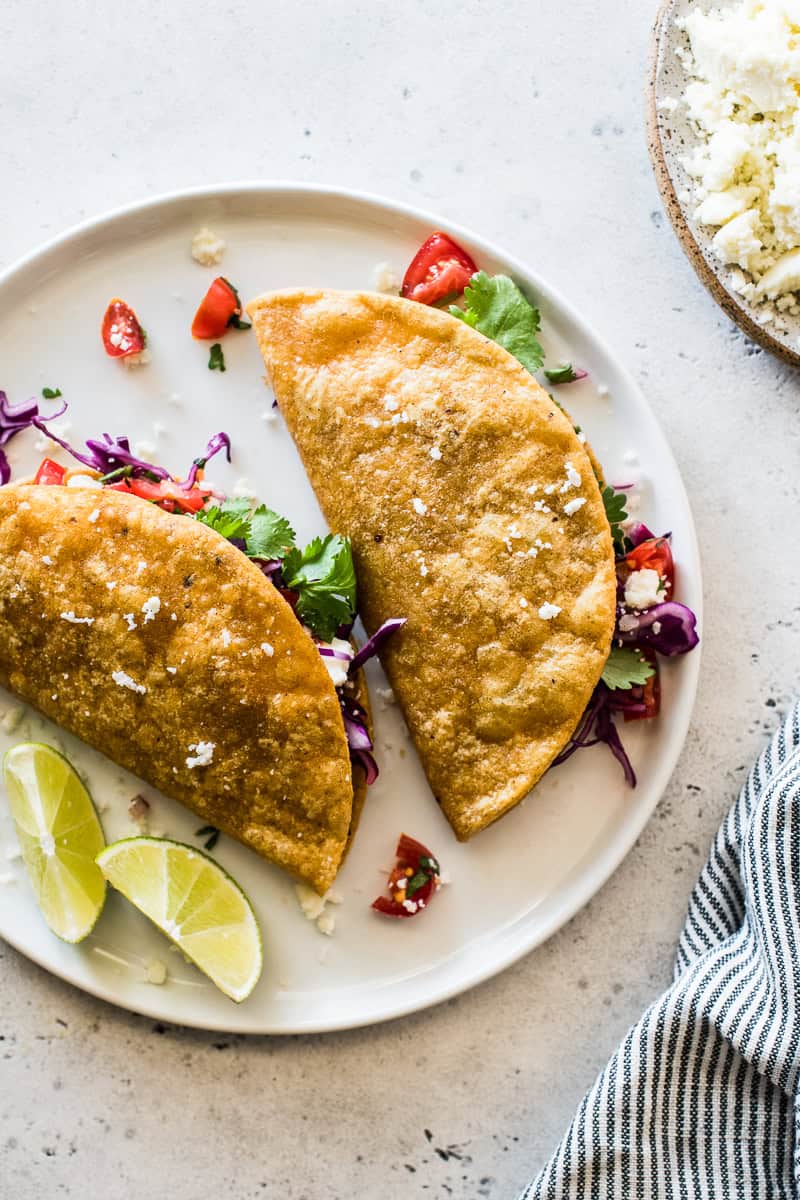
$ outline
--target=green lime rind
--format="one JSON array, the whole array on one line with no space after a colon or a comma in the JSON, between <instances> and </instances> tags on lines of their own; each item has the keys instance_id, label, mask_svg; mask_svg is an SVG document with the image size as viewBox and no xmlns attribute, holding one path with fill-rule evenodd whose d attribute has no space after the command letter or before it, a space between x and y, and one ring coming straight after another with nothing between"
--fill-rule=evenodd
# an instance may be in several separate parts
<instances>
[{"instance_id":1,"label":"green lime rind","mask_svg":"<svg viewBox=\"0 0 800 1200\"><path fill-rule=\"evenodd\" d=\"M50 929L61 939L72 944L80 942L91 933L103 909L107 890L105 880L95 861L105 842L102 826L89 792L68 759L54 748L43 743L19 743L7 751L3 759L3 776L9 805L22 855L39 908Z\"/></svg>"},{"instance_id":2,"label":"green lime rind","mask_svg":"<svg viewBox=\"0 0 800 1200\"><path fill-rule=\"evenodd\" d=\"M133 837L117 840L97 855L97 864L107 881L139 910L229 998L239 1003L249 996L259 979L263 966L263 950L260 930L250 901L236 881L210 856L195 847L166 838Z\"/></svg>"}]
</instances>

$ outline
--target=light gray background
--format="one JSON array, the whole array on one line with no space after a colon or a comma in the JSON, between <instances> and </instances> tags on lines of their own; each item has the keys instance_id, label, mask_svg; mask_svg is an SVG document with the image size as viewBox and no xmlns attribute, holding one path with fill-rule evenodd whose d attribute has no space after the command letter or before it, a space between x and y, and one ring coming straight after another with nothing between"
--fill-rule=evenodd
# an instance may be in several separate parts
<instances>
[{"instance_id":1,"label":"light gray background","mask_svg":"<svg viewBox=\"0 0 800 1200\"><path fill-rule=\"evenodd\" d=\"M592 320L640 380L676 452L694 507L705 567L707 610L703 671L692 733L670 788L637 847L597 898L555 938L501 977L430 1012L375 1029L322 1037L244 1040L157 1026L82 995L0 945L0 1196L23 1200L50 1196L286 1198L512 1197L554 1146L583 1092L630 1023L666 983L688 894L718 820L793 690L797 663L798 376L746 343L696 282L662 213L643 142L643 90L653 3L636 0L395 0L393 4L289 0L243 5L181 0L110 5L15 0L0 7L0 262L3 266L62 228L104 209L168 189L225 180L286 178L355 186L423 205L495 239L552 281Z\"/></svg>"}]
</instances>

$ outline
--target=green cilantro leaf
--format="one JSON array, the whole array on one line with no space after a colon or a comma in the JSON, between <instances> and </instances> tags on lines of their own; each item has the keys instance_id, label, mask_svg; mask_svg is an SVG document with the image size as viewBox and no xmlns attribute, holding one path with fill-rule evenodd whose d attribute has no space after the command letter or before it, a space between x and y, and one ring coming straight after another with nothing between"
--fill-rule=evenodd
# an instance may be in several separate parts
<instances>
[{"instance_id":1,"label":"green cilantro leaf","mask_svg":"<svg viewBox=\"0 0 800 1200\"><path fill-rule=\"evenodd\" d=\"M611 530L615 553L619 555L625 553L627 548L627 540L621 526L628 516L626 508L626 495L622 492L617 492L610 486L606 485L602 490L601 494L606 514Z\"/></svg>"},{"instance_id":2,"label":"green cilantro leaf","mask_svg":"<svg viewBox=\"0 0 800 1200\"><path fill-rule=\"evenodd\" d=\"M282 559L288 550L295 546L295 533L287 520L261 504L250 517L249 529L245 536L246 552L249 556L267 559Z\"/></svg>"},{"instance_id":3,"label":"green cilantro leaf","mask_svg":"<svg viewBox=\"0 0 800 1200\"><path fill-rule=\"evenodd\" d=\"M654 673L654 667L640 656L638 652L630 648L614 646L611 651L601 677L606 686L613 690L628 690L634 686L643 685Z\"/></svg>"},{"instance_id":4,"label":"green cilantro leaf","mask_svg":"<svg viewBox=\"0 0 800 1200\"><path fill-rule=\"evenodd\" d=\"M505 275L490 276L483 270L473 275L464 293L465 309L450 305L450 313L501 345L513 355L532 373L543 366L544 352L536 337L540 327L540 311L529 302L513 280Z\"/></svg>"},{"instance_id":5,"label":"green cilantro leaf","mask_svg":"<svg viewBox=\"0 0 800 1200\"><path fill-rule=\"evenodd\" d=\"M283 574L286 587L298 593L297 612L301 620L308 625L316 635L328 641L334 635L339 625L349 623L353 618L356 606L356 581L350 542L337 534L329 534L324 539L316 538L301 552L298 548L292 548L283 560Z\"/></svg>"},{"instance_id":6,"label":"green cilantro leaf","mask_svg":"<svg viewBox=\"0 0 800 1200\"><path fill-rule=\"evenodd\" d=\"M564 363L552 369L545 369L544 374L546 378L550 383L555 385L571 383L584 377L584 373L578 374L570 363Z\"/></svg>"},{"instance_id":7,"label":"green cilantro leaf","mask_svg":"<svg viewBox=\"0 0 800 1200\"><path fill-rule=\"evenodd\" d=\"M250 521L251 503L245 499L230 499L206 509L200 510L196 515L197 520L213 529L226 538L237 538L246 539L250 532Z\"/></svg>"},{"instance_id":8,"label":"green cilantro leaf","mask_svg":"<svg viewBox=\"0 0 800 1200\"><path fill-rule=\"evenodd\" d=\"M42 390L42 395L44 399L53 399L60 398L62 395L61 389L57 388L44 387Z\"/></svg>"},{"instance_id":9,"label":"green cilantro leaf","mask_svg":"<svg viewBox=\"0 0 800 1200\"><path fill-rule=\"evenodd\" d=\"M429 883L430 877L424 870L419 870L414 876L409 879L405 891L406 898L409 899L416 893Z\"/></svg>"},{"instance_id":10,"label":"green cilantro leaf","mask_svg":"<svg viewBox=\"0 0 800 1200\"><path fill-rule=\"evenodd\" d=\"M221 343L215 343L210 348L208 364L209 370L218 370L222 372L226 371L225 361Z\"/></svg>"}]
</instances>

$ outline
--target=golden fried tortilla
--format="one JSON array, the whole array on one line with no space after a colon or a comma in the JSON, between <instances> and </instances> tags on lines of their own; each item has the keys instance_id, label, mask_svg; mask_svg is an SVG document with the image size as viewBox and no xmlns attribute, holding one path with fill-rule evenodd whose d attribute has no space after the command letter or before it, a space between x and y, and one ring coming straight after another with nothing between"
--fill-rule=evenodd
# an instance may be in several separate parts
<instances>
[{"instance_id":1,"label":"golden fried tortilla","mask_svg":"<svg viewBox=\"0 0 800 1200\"><path fill-rule=\"evenodd\" d=\"M323 893L333 881L345 850L353 812L353 782L343 722L335 689L314 645L283 598L252 562L214 531L187 517L167 514L148 502L112 491L24 485L0 487L0 681L58 723L194 812Z\"/></svg>"},{"instance_id":2,"label":"golden fried tortilla","mask_svg":"<svg viewBox=\"0 0 800 1200\"><path fill-rule=\"evenodd\" d=\"M569 421L530 374L507 351L445 312L383 294L307 290L268 293L248 305L275 394L327 520L352 539L363 621L371 634L386 617L405 616L408 624L387 642L381 658L419 752L432 790L459 838L465 840L497 819L527 794L569 739L598 681L607 657L614 624L616 584L610 531L590 460Z\"/></svg>"}]
</instances>

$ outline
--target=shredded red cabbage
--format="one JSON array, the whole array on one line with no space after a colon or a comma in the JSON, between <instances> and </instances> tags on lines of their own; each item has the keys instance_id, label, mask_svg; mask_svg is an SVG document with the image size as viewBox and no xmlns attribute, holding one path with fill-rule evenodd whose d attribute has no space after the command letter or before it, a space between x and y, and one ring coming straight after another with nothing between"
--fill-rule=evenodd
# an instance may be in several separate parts
<instances>
[{"instance_id":1,"label":"shredded red cabbage","mask_svg":"<svg viewBox=\"0 0 800 1200\"><path fill-rule=\"evenodd\" d=\"M601 681L597 686L578 726L564 750L553 761L552 766L559 765L569 759L576 750L592 746L602 742L608 746L614 756L622 766L626 781L631 787L635 787L637 781L635 772L622 743L614 722L612 713L619 706L616 700L618 693L614 693Z\"/></svg>"},{"instance_id":2,"label":"shredded red cabbage","mask_svg":"<svg viewBox=\"0 0 800 1200\"><path fill-rule=\"evenodd\" d=\"M5 485L11 479L11 470L3 448L16 434L30 427L38 427L39 411L38 402L32 399L15 406L9 403L6 393L0 389L0 484ZM66 402L58 411L46 419L53 419L62 415L66 409Z\"/></svg>"},{"instance_id":3,"label":"shredded red cabbage","mask_svg":"<svg viewBox=\"0 0 800 1200\"><path fill-rule=\"evenodd\" d=\"M634 548L643 542L654 538L655 536L645 524L641 523L637 523L626 530L626 535ZM669 538L671 534L666 534L665 537Z\"/></svg>"},{"instance_id":4,"label":"shredded red cabbage","mask_svg":"<svg viewBox=\"0 0 800 1200\"><path fill-rule=\"evenodd\" d=\"M180 486L188 491L195 485L197 472L205 467L208 461L223 449L225 450L227 461L231 462L231 441L226 432L219 432L210 439L203 455L193 460L192 465L186 479Z\"/></svg>"},{"instance_id":5,"label":"shredded red cabbage","mask_svg":"<svg viewBox=\"0 0 800 1200\"><path fill-rule=\"evenodd\" d=\"M386 620L364 644L352 659L349 670L352 674L378 652L383 643L406 623L407 618L391 618Z\"/></svg>"},{"instance_id":6,"label":"shredded red cabbage","mask_svg":"<svg viewBox=\"0 0 800 1200\"><path fill-rule=\"evenodd\" d=\"M86 439L86 454L79 451L48 429L45 420L36 413L28 421L85 466L98 471L104 476L125 473L132 477L143 476L156 480L170 480L177 482L166 469L136 456L131 450L128 436L113 437L105 432L100 439ZM230 439L226 433L220 432L210 439L203 456L194 459L187 477L179 486L187 491L196 485L197 472L204 467L209 459L224 448L230 462Z\"/></svg>"},{"instance_id":7,"label":"shredded red cabbage","mask_svg":"<svg viewBox=\"0 0 800 1200\"><path fill-rule=\"evenodd\" d=\"M366 710L351 696L347 695L342 688L336 688L343 717L351 761L361 766L365 773L367 786L371 786L378 777L379 771L372 753L374 745L368 731Z\"/></svg>"},{"instance_id":8,"label":"shredded red cabbage","mask_svg":"<svg viewBox=\"0 0 800 1200\"><path fill-rule=\"evenodd\" d=\"M695 615L686 605L670 600L656 605L642 612L624 614L623 618L618 618L615 638L627 645L645 646L650 647L663 656L670 657L687 653L699 643Z\"/></svg>"}]
</instances>

